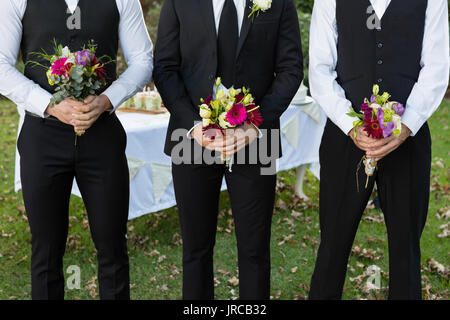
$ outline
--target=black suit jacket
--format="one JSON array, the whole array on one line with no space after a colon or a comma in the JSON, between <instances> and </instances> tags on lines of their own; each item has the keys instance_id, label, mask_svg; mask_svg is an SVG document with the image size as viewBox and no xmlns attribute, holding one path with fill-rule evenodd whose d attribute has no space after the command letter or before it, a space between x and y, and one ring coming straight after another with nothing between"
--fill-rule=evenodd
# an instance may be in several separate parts
<instances>
[{"instance_id":1,"label":"black suit jacket","mask_svg":"<svg viewBox=\"0 0 450 320\"><path fill-rule=\"evenodd\" d=\"M200 99L212 94L216 77L217 63L217 36L211 0L165 0L161 14L155 52L154 81L171 116L166 140L165 153L169 155L177 141L171 141L172 132L177 128L189 129L193 127L195 121L201 121L199 110ZM250 89L265 121L260 128L267 129L280 129L279 118L287 108L298 89L303 78L303 63L299 25L297 13L293 0L273 0L271 9L262 13L252 21L249 17L252 2L248 0L236 55L236 79L235 88L246 87Z\"/></svg>"}]
</instances>

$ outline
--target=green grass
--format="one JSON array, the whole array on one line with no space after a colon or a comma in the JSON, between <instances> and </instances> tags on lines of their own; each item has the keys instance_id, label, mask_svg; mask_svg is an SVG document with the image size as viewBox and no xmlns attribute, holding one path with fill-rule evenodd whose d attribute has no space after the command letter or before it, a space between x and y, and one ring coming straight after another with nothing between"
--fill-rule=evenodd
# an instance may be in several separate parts
<instances>
[{"instance_id":1,"label":"green grass","mask_svg":"<svg viewBox=\"0 0 450 320\"><path fill-rule=\"evenodd\" d=\"M304 299L307 295L310 278L313 270L319 238L318 222L318 181L309 172L305 186L306 192L313 200L307 204L293 196L294 171L279 173L278 179L276 208L273 220L272 241L272 295L274 299ZM14 156L18 116L14 104L1 100L0 105L0 299L30 299L30 235L21 194L14 194ZM180 233L176 207L162 212L147 215L129 222L128 227L132 290L132 299L181 299L181 254ZM430 121L433 138L432 190L428 220L422 239L422 254L424 299L449 299L449 258L450 250L448 236L443 238L437 237L445 230L440 228L449 223L449 139L448 134L450 102L445 102ZM350 261L343 299L386 299L388 257L385 227L379 210L368 208L359 229ZM87 215L81 199L72 196L70 208L70 232L64 264L66 269L70 265L78 265L81 269L81 290L66 290L66 299L92 299L98 297L98 285L96 279L96 258L87 223ZM238 297L238 288L232 279L237 276L236 245L228 195L225 191L221 196L220 215L215 258L216 296L220 299L233 299ZM381 268L383 290L368 292L364 289L368 266L375 264ZM440 271L434 260L444 268Z\"/></svg>"}]
</instances>

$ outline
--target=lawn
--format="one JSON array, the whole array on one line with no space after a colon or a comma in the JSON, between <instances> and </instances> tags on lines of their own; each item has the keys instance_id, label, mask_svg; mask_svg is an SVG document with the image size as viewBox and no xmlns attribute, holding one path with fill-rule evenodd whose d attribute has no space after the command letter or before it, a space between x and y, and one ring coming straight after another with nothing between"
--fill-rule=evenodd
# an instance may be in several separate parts
<instances>
[{"instance_id":1,"label":"lawn","mask_svg":"<svg viewBox=\"0 0 450 320\"><path fill-rule=\"evenodd\" d=\"M309 172L304 190L313 201L304 202L294 196L293 185L296 177L293 170L278 174L276 209L273 219L272 240L272 299L306 299L319 241L318 199L319 181ZM18 117L16 107L4 99L0 104L0 299L30 299L30 235L21 193L14 193L14 157ZM129 222L128 227L132 299L181 299L181 245L177 209L171 209L147 215ZM423 294L425 299L450 299L449 282L450 248L449 244L450 192L449 186L450 144L449 134L450 101L446 101L430 121L433 138L432 190L427 224L422 239ZM344 293L344 299L385 299L387 294L388 272L388 254L385 227L380 210L369 205L361 223L352 252ZM98 284L96 278L96 253L90 236L86 213L82 200L72 195L70 210L70 228L64 265L65 271L71 265L79 265L81 272L81 289L66 290L66 299L98 299ZM230 209L228 194L224 191L221 196L220 214L215 255L215 273L216 293L217 299L237 299L238 289L235 234ZM366 284L372 264L381 268L381 290L368 290Z\"/></svg>"}]
</instances>

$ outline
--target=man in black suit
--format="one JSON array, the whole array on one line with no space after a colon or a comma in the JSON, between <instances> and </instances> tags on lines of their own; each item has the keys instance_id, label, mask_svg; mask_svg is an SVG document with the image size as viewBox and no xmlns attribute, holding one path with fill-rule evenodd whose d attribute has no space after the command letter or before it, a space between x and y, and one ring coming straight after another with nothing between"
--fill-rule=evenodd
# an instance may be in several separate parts
<instances>
[{"instance_id":1,"label":"man in black suit","mask_svg":"<svg viewBox=\"0 0 450 320\"><path fill-rule=\"evenodd\" d=\"M227 149L227 154L243 151L252 159L252 151L265 149L269 145L272 160L280 155L279 142L279 119L293 98L303 78L303 69L300 34L296 9L292 0L273 0L270 8L249 19L253 2L249 0L165 0L161 14L155 56L154 80L171 115L164 153L172 156L174 185L180 218L183 242L183 299L214 299L213 266L213 252L217 225L218 205L222 180L225 175L235 222L237 236L241 299L268 299L270 295L270 236L276 181L276 174L262 174L261 170L269 164L259 155L256 161L247 161L234 164L232 171L227 170L224 164L208 164L195 153L180 163L177 153L181 144L184 154L188 146L203 153L206 148L221 152ZM227 138L212 142L203 137L201 125L192 129L197 121L201 121L199 110L200 99L213 94L216 77L221 77L226 88L250 88L264 120L260 128L260 139L256 140L259 131L250 125L245 125L242 130L227 131Z\"/></svg>"}]
</instances>

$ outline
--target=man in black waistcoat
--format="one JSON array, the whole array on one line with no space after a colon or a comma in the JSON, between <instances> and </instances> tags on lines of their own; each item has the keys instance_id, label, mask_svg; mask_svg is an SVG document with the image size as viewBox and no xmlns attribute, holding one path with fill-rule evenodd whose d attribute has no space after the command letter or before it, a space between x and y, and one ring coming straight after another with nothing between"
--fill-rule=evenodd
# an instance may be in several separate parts
<instances>
[{"instance_id":1,"label":"man in black waistcoat","mask_svg":"<svg viewBox=\"0 0 450 320\"><path fill-rule=\"evenodd\" d=\"M310 299L341 299L349 255L361 217L376 183L387 228L389 247L389 299L421 299L421 284L420 237L427 218L430 182L431 146L430 133L426 121L439 106L448 85L449 63L448 5L446 0L316 0L311 24L310 65L310 83L312 95L326 112L328 118L320 150L321 175L320 196L320 217L321 241L309 295ZM401 136L378 140L370 138L362 128L353 128L354 119L346 115L352 106L358 112L365 97L371 97L373 84L379 84L381 92L388 91L392 96L391 101L397 101L405 105L405 112L402 117L402 131ZM359 192L355 176L358 164L364 155L378 160L378 169L365 190L366 177L363 169L359 176Z\"/></svg>"},{"instance_id":2,"label":"man in black waistcoat","mask_svg":"<svg viewBox=\"0 0 450 320\"><path fill-rule=\"evenodd\" d=\"M97 250L100 299L129 299L129 265L126 238L129 198L129 174L125 153L126 135L113 110L149 82L152 71L151 43L146 29L139 0L19 0L2 0L0 4L1 19L0 30L0 93L17 103L20 111L27 113L18 139L18 148L21 158L21 180L24 201L32 236L31 274L33 299L64 299L63 259L67 238L69 201L74 177L79 187L87 210L91 233ZM74 52L80 50L91 40L97 44L97 56L107 55L116 60L119 41L130 66L120 78L116 80L116 63L106 65L107 86L81 103L68 98L52 108L48 106L54 90L47 81L44 69L26 66L24 76L13 67L20 49L24 61L36 59L29 54L43 50L51 55L53 48L53 40ZM76 137L74 127L77 131L86 130L84 136ZM81 270L81 277L86 270Z\"/></svg>"},{"instance_id":3,"label":"man in black waistcoat","mask_svg":"<svg viewBox=\"0 0 450 320\"><path fill-rule=\"evenodd\" d=\"M165 149L166 154L172 155L174 185L181 224L183 243L183 299L214 299L213 255L216 233L219 197L222 180L225 175L236 227L241 299L268 299L270 295L270 234L275 192L276 174L263 174L261 169L269 164L258 157L253 165L249 160L254 154L248 151L252 143L265 144L270 148L273 142L272 155L279 156L279 119L292 100L303 78L303 66L298 18L293 0L276 0L266 2L271 6L249 18L253 2L249 0L166 0L162 9L156 46L154 80L171 115ZM213 94L216 77L222 77L222 83L227 88L250 88L263 117L260 139L256 141L257 130L250 125L244 125L245 134L240 135L235 131L227 135L240 138L230 142L224 140L211 147L211 142L203 138L201 124L192 129L196 121L201 121L199 110L200 99ZM247 160L233 165L231 173L222 163L208 164L202 157L203 151L200 146L212 148L218 151L227 150L248 152ZM200 149L200 162L191 163L190 158L180 164L176 153L180 144L193 148L193 160L198 160L196 150ZM188 141L187 133L195 138Z\"/></svg>"}]
</instances>

